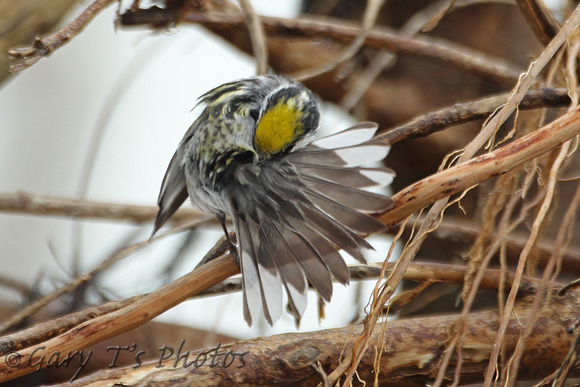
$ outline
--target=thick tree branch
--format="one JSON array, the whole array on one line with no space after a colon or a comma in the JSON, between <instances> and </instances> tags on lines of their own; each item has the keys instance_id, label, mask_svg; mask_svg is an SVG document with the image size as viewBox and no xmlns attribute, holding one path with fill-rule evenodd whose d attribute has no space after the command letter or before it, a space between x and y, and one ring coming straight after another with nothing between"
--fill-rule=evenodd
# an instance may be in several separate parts
<instances>
[{"instance_id":1,"label":"thick tree branch","mask_svg":"<svg viewBox=\"0 0 580 387\"><path fill-rule=\"evenodd\" d=\"M213 358L218 366L210 367L212 349L192 351L187 358L178 359L175 355L162 362L163 368L159 368L159 362L150 362L137 369L130 367L100 372L74 382L73 386L95 386L103 382L134 386L154 381L160 383L178 380L183 384L214 386L234 383L251 384L275 383L314 386L321 382L321 375L312 365L319 363L327 375L335 368L340 358L351 350L353 341L361 334L361 325L356 326L309 333L294 333L244 341L220 347ZM411 386L426 385L432 382L447 340L452 336L457 316L437 316L398 320L378 324L370 339L370 349L364 356L357 370L357 376L368 384L376 380L382 385ZM580 305L577 297L572 296L564 298L556 298L552 306L539 317L533 329L529 345L535 349L526 353L523 358L519 376L524 379L545 377L557 369L574 341L574 336L566 333L566 329L580 311ZM461 383L473 383L481 381L486 359L490 353L498 323L497 311L472 313L467 322L469 329L461 343L463 368L460 376ZM506 353L513 351L528 312L527 307L521 306L514 311L516 317L510 321L505 341ZM550 337L550 345L543 344L546 337ZM196 358L200 367L193 365ZM199 360L206 358L204 365ZM454 376L451 370L447 376ZM229 354L227 364L225 354Z\"/></svg>"}]
</instances>

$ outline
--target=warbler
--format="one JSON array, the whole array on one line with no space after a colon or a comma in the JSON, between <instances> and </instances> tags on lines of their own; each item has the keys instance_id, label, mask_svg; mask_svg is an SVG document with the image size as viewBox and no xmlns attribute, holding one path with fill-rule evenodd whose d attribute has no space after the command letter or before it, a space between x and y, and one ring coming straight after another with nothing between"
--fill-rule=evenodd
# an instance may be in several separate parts
<instances>
[{"instance_id":1,"label":"warbler","mask_svg":"<svg viewBox=\"0 0 580 387\"><path fill-rule=\"evenodd\" d=\"M338 250L342 249L361 262L366 262L361 250L373 248L362 236L385 230L383 224L366 213L381 213L394 205L388 196L367 192L365 188L389 185L395 175L390 169L382 167L364 167L364 165L382 160L388 154L389 146L372 140L379 126L373 123L362 123L333 135L318 139L312 139L320 124L320 109L317 97L301 83L286 77L266 74L224 84L211 90L200 97L199 104L206 106L186 133L172 158L162 183L158 201L159 210L155 221L153 235L166 222L189 196L193 205L204 212L216 214L229 240L225 221L226 215L232 218L238 245L230 241L230 248L237 257L242 273L244 318L250 326L262 313L271 326L280 318L283 305L283 288L287 292L288 311L299 320L306 308L308 283L328 302L333 291L332 278L343 284L349 283L349 270Z\"/></svg>"}]
</instances>

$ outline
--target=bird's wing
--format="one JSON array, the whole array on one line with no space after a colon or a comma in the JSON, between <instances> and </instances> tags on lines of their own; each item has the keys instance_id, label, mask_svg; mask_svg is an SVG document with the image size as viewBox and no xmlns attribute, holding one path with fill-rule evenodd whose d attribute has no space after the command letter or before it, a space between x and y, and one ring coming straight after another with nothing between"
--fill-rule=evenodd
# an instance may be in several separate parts
<instances>
[{"instance_id":1,"label":"bird's wing","mask_svg":"<svg viewBox=\"0 0 580 387\"><path fill-rule=\"evenodd\" d=\"M288 310L298 319L306 308L307 292L306 279L325 300L330 300L332 293L332 278L344 284L349 280L348 268L338 251L342 249L364 262L362 250L372 248L360 235L367 235L384 230L384 225L367 214L385 211L394 204L390 198L363 190L363 188L387 185L392 181L393 172L385 168L368 168L361 165L381 160L388 154L388 145L370 142L378 127L366 122L332 136L320 139L283 157L266 160L258 168L253 164L236 165L237 183L233 183L227 190L238 239L238 249L243 276L244 304L244 317L249 324L257 318L261 310L271 325L281 316L282 288L288 293Z\"/></svg>"},{"instance_id":2,"label":"bird's wing","mask_svg":"<svg viewBox=\"0 0 580 387\"><path fill-rule=\"evenodd\" d=\"M172 157L162 183L158 200L158 205L159 209L155 221L152 236L159 230L168 219L172 216L188 197L187 187L185 175L183 168L183 159L186 143L185 137Z\"/></svg>"}]
</instances>

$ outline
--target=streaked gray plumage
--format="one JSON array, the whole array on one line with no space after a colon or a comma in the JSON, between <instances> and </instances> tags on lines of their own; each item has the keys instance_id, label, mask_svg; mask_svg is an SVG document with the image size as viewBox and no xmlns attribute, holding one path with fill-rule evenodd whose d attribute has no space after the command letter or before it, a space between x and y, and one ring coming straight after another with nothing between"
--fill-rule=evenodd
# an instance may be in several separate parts
<instances>
[{"instance_id":1,"label":"streaked gray plumage","mask_svg":"<svg viewBox=\"0 0 580 387\"><path fill-rule=\"evenodd\" d=\"M195 206L203 211L216 214L221 222L225 213L232 218L238 240L237 252L242 270L245 320L250 324L262 313L271 325L281 316L284 288L288 296L288 310L298 319L306 309L308 281L327 302L332 297L332 277L345 285L349 279L348 269L338 250L342 249L364 263L362 250L372 248L360 235L367 235L384 230L384 226L377 220L365 214L385 211L393 205L390 198L363 190L389 184L394 176L391 170L384 168L368 168L364 165L382 160L388 154L389 146L371 141L377 129L376 123L362 123L336 134L313 141L309 140L319 127L319 110L317 98L299 82L277 76L259 76L225 84L206 93L200 100L207 106L185 135L170 163L163 181L158 201L159 210L154 229L154 233L163 225L189 196Z\"/></svg>"}]
</instances>

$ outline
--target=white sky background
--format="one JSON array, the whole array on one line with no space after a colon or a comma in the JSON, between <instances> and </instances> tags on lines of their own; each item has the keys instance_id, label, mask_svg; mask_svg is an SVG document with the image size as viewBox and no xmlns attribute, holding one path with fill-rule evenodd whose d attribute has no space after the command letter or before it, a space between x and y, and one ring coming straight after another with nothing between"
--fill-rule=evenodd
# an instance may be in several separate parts
<instances>
[{"instance_id":1,"label":"white sky background","mask_svg":"<svg viewBox=\"0 0 580 387\"><path fill-rule=\"evenodd\" d=\"M198 97L211 88L228 81L254 75L256 70L254 61L198 27L182 25L164 34L154 34L139 29L114 31L113 22L115 9L111 7L100 15L72 42L13 78L0 89L0 192L26 191L33 194L72 198L77 195L80 176L91 138L100 120L104 121L105 129L86 199L122 203L155 205L162 176L177 145L199 111L191 111ZM63 218L0 214L0 260L3 275L31 284L40 279L45 293L71 279L73 221ZM241 293L231 295L188 301L164 314L160 319L242 337L252 337L296 330L293 319L287 313L272 329L263 321L249 329L243 320ZM150 246L115 266L100 283L112 296L125 297L150 291L164 284L159 273L178 246L183 236L174 236ZM82 235L81 274L92 270L132 233L139 232L135 242L147 239L152 225L137 228L127 222L86 221ZM335 284L333 301L326 308L327 318L319 324L316 311L316 296L311 292L308 308L300 330L312 330L345 325L356 314L352 307L353 290ZM259 14L293 17L297 12L297 1L252 0ZM200 247L189 252L179 268L181 276L191 270L222 234L220 229L209 232ZM351 122L326 110L323 114L323 126L332 129L346 128ZM371 260L381 260L386 254L386 243L371 241L378 250ZM363 294L370 294L373 282L364 286Z\"/></svg>"}]
</instances>

